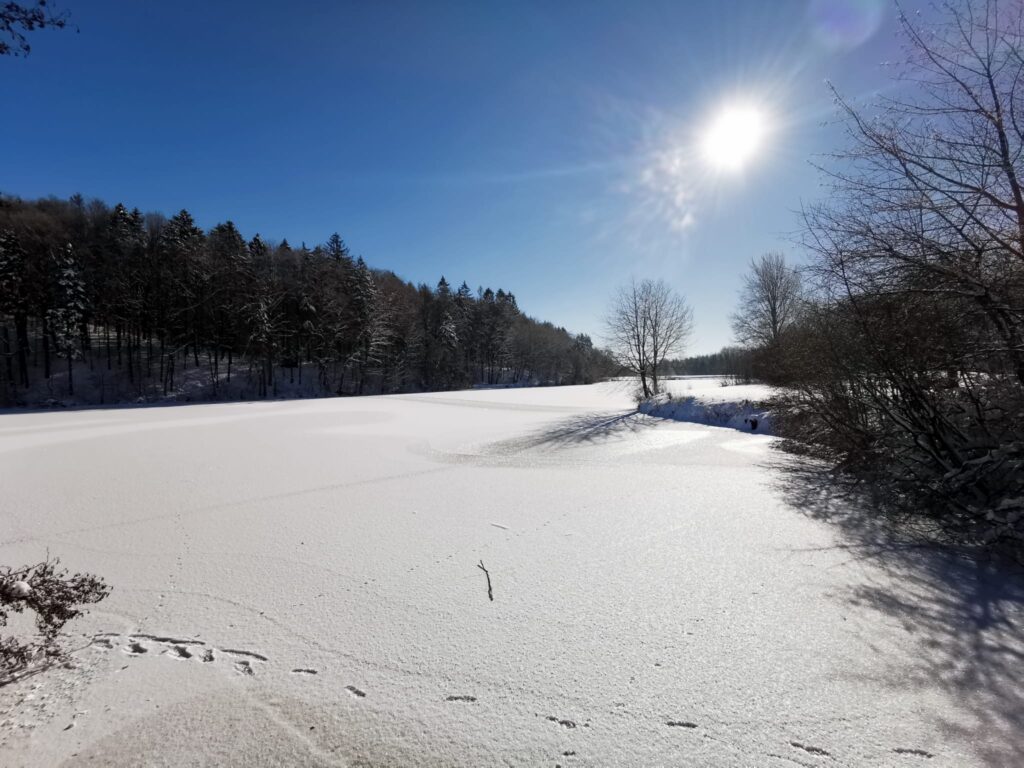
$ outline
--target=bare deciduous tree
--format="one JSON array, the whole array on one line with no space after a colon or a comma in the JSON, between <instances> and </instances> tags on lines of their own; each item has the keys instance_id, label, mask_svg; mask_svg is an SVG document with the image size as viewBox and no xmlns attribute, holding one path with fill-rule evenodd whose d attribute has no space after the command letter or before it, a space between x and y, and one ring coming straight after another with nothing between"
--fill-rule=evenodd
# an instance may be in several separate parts
<instances>
[{"instance_id":1,"label":"bare deciduous tree","mask_svg":"<svg viewBox=\"0 0 1024 768\"><path fill-rule=\"evenodd\" d=\"M662 280L645 279L639 282L633 280L614 295L605 323L612 350L621 366L639 377L644 398L658 393L658 367L668 356L681 353L689 339L693 328L692 311L683 297L677 294Z\"/></svg>"},{"instance_id":2,"label":"bare deciduous tree","mask_svg":"<svg viewBox=\"0 0 1024 768\"><path fill-rule=\"evenodd\" d=\"M744 277L739 306L731 318L734 335L739 343L749 347L772 348L780 343L783 333L793 325L798 315L801 297L801 281L797 272L788 267L782 254L773 252L764 254L758 259L752 260L750 270Z\"/></svg>"},{"instance_id":3,"label":"bare deciduous tree","mask_svg":"<svg viewBox=\"0 0 1024 768\"><path fill-rule=\"evenodd\" d=\"M932 29L902 15L899 20L910 53L902 89L879 103L872 118L837 96L852 139L850 148L834 156L827 173L833 182L829 201L806 211L806 244L813 257L809 275L815 290L813 321L805 324L798 413L815 421L810 434L831 446L848 466L862 466L894 491L892 497L918 514L929 514L960 536L1024 540L1024 437L1017 414L1024 412L1024 158L1024 29L1020 4L978 0L943 5L944 18Z\"/></svg>"}]
</instances>

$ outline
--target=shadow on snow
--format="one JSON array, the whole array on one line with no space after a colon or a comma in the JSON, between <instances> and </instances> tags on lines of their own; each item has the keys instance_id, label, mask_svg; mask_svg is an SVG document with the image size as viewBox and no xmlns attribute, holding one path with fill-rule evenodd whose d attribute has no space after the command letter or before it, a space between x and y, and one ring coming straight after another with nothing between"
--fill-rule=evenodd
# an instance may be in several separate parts
<instances>
[{"instance_id":1,"label":"shadow on snow","mask_svg":"<svg viewBox=\"0 0 1024 768\"><path fill-rule=\"evenodd\" d=\"M850 584L842 598L851 606L884 614L901 627L905 636L890 649L872 646L874 653L892 652L893 660L879 684L897 691L913 688L937 690L949 697L960 717L939 719L940 727L955 740L975 744L976 757L989 766L1024 765L1024 568L982 551L936 544L932 533L906 520L880 515L881 501L870 487L850 483L824 466L806 460L786 460L781 467L783 496L788 503L809 516L836 525L842 533L841 548L866 565L858 582ZM907 654L905 643L913 643L913 654Z\"/></svg>"}]
</instances>

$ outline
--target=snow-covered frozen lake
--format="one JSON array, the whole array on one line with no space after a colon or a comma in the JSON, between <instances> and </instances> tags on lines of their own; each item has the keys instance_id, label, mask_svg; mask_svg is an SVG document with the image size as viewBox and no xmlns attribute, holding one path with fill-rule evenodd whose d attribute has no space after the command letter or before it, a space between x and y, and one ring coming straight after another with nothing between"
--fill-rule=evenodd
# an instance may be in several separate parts
<instances>
[{"instance_id":1,"label":"snow-covered frozen lake","mask_svg":"<svg viewBox=\"0 0 1024 768\"><path fill-rule=\"evenodd\" d=\"M19 564L53 553L74 569L100 573L115 590L71 629L77 669L60 668L0 689L0 765L89 765L632 766L1007 766L1024 764L1024 590L1016 577L924 548L894 547L851 522L820 520L839 505L816 477L785 472L769 437L636 415L623 382L602 385L325 400L8 414L0 416L0 563ZM725 400L759 395L696 379L671 384L673 391ZM489 600L481 560L491 575L494 600Z\"/></svg>"}]
</instances>

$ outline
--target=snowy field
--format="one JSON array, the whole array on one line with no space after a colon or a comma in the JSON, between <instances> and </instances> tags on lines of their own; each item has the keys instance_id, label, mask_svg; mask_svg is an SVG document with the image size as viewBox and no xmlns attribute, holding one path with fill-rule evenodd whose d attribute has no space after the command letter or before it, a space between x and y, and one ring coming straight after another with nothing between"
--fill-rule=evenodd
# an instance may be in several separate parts
<instances>
[{"instance_id":1,"label":"snowy field","mask_svg":"<svg viewBox=\"0 0 1024 768\"><path fill-rule=\"evenodd\" d=\"M813 471L796 473L766 436L634 414L627 384L363 398L0 414L0 563L21 564L55 553L71 568L95 571L114 586L111 596L71 627L75 663L0 689L0 765L717 766L1011 766L1024 764L1024 587L1014 575L928 549L887 543ZM706 379L671 382L673 392L727 402L761 395ZM489 600L481 559L491 575L494 600Z\"/></svg>"}]
</instances>

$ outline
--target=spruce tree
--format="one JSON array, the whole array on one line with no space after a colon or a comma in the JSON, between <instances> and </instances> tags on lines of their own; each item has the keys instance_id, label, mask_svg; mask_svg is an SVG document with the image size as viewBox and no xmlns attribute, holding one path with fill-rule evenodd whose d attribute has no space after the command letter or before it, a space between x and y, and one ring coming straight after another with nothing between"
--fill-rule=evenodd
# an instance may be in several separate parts
<instances>
[{"instance_id":1,"label":"spruce tree","mask_svg":"<svg viewBox=\"0 0 1024 768\"><path fill-rule=\"evenodd\" d=\"M56 353L66 359L68 380L68 395L74 395L73 362L78 354L78 340L80 326L85 308L85 289L82 281L80 268L75 257L73 246L68 244L62 248L56 249L53 254L54 270L54 286L52 303L48 311L48 324L55 341Z\"/></svg>"}]
</instances>

